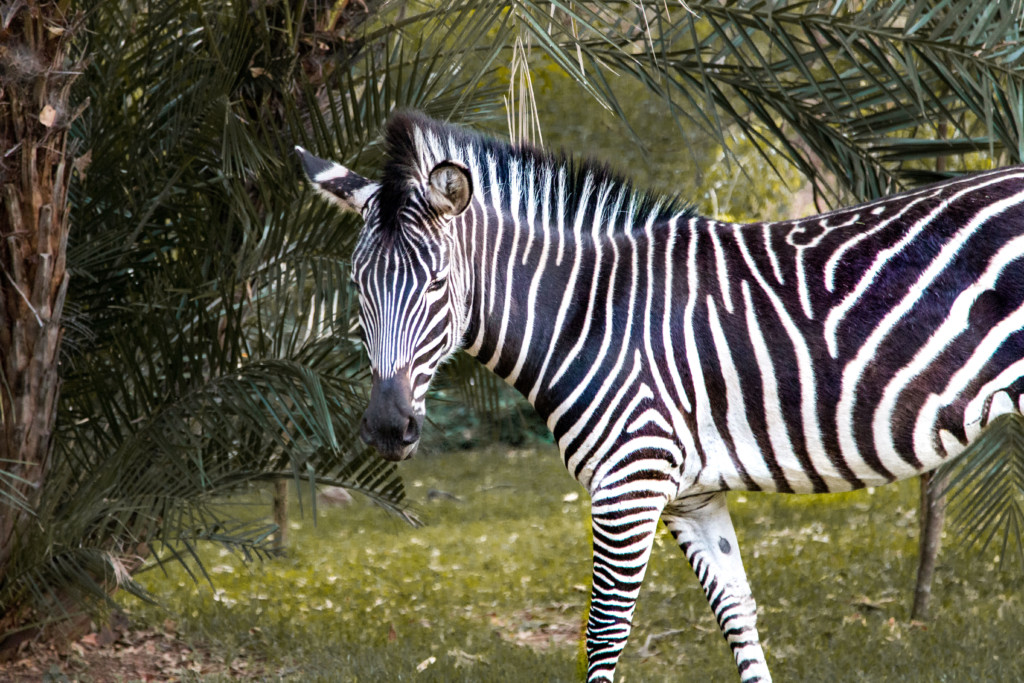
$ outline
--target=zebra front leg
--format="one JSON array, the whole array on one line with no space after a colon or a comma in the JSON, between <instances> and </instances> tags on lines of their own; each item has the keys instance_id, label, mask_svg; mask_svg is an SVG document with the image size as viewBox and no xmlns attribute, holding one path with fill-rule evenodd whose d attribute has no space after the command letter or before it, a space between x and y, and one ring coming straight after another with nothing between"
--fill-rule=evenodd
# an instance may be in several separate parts
<instances>
[{"instance_id":1,"label":"zebra front leg","mask_svg":"<svg viewBox=\"0 0 1024 683\"><path fill-rule=\"evenodd\" d=\"M603 495L596 493L592 496L593 556L593 575L591 601L586 632L586 646L588 666L587 682L612 681L617 662L629 636L636 602L649 560L660 514L665 502L664 498L635 498L626 493Z\"/></svg>"},{"instance_id":2,"label":"zebra front leg","mask_svg":"<svg viewBox=\"0 0 1024 683\"><path fill-rule=\"evenodd\" d=\"M667 507L662 517L692 566L705 593L719 626L733 653L742 681L746 683L771 680L756 628L756 605L745 574L732 522L727 507L724 492L675 501Z\"/></svg>"}]
</instances>

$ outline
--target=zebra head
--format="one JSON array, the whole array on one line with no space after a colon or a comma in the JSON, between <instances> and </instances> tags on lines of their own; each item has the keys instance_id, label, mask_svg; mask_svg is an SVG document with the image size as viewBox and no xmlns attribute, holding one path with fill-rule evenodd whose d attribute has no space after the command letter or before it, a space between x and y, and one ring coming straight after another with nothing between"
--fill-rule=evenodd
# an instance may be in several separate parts
<instances>
[{"instance_id":1,"label":"zebra head","mask_svg":"<svg viewBox=\"0 0 1024 683\"><path fill-rule=\"evenodd\" d=\"M346 209L360 212L364 221L352 259L352 281L359 293L359 323L372 370L372 388L361 426L361 438L388 460L402 460L413 456L418 445L428 384L440 363L457 349L467 321L464 278L453 230L452 221L466 210L472 197L472 185L467 168L454 160L442 160L423 170L393 161L385 168L384 179L379 184L361 176L336 163L313 156L301 148L296 148L310 181L320 194Z\"/></svg>"}]
</instances>

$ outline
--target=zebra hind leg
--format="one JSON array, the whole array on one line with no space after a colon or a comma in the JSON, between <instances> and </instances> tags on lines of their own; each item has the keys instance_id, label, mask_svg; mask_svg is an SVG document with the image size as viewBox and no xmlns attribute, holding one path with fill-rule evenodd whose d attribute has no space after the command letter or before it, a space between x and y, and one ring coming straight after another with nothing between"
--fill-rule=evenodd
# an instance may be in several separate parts
<instances>
[{"instance_id":1,"label":"zebra hind leg","mask_svg":"<svg viewBox=\"0 0 1024 683\"><path fill-rule=\"evenodd\" d=\"M771 681L770 675L760 642L756 626L756 607L742 563L734 530L723 493L677 500L664 510L662 518L680 546L695 572L708 600L719 626L733 653L743 683Z\"/></svg>"}]
</instances>

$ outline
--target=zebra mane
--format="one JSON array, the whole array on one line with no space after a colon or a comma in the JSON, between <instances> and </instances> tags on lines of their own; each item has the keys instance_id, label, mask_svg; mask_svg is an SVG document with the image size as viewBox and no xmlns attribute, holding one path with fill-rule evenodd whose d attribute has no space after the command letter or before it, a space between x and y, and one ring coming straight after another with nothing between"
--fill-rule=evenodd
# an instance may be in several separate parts
<instances>
[{"instance_id":1,"label":"zebra mane","mask_svg":"<svg viewBox=\"0 0 1024 683\"><path fill-rule=\"evenodd\" d=\"M654 212L656 220L683 213L692 215L692 207L679 199L637 189L632 182L614 171L606 164L587 159L574 158L562 152L554 154L527 144L513 144L432 119L418 112L402 111L390 116L385 129L386 164L384 168L379 199L382 228L393 233L400 230L399 216L408 199L410 187L422 183L436 163L451 159L479 169L486 169L492 159L497 169L497 184L489 192L501 192L501 204L509 207L513 176L517 175L522 183L529 176L537 178L565 176L565 218L576 216L581 209L589 216L598 208L599 197L606 196L610 205L620 194L623 198L621 213L632 213L636 221L645 220ZM548 187L537 187L536 192L556 193L557 183L553 182ZM477 186L486 187L485 178L477 178ZM552 195L551 210L559 204ZM620 224L618 230L627 229Z\"/></svg>"}]
</instances>

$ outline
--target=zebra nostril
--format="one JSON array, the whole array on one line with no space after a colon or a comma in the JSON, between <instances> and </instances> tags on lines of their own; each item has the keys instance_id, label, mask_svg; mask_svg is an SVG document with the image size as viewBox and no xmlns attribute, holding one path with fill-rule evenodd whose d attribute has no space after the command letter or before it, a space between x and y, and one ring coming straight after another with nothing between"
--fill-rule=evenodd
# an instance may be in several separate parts
<instances>
[{"instance_id":1,"label":"zebra nostril","mask_svg":"<svg viewBox=\"0 0 1024 683\"><path fill-rule=\"evenodd\" d=\"M414 416L409 418L403 434L403 445L409 446L419 440L419 424Z\"/></svg>"}]
</instances>

